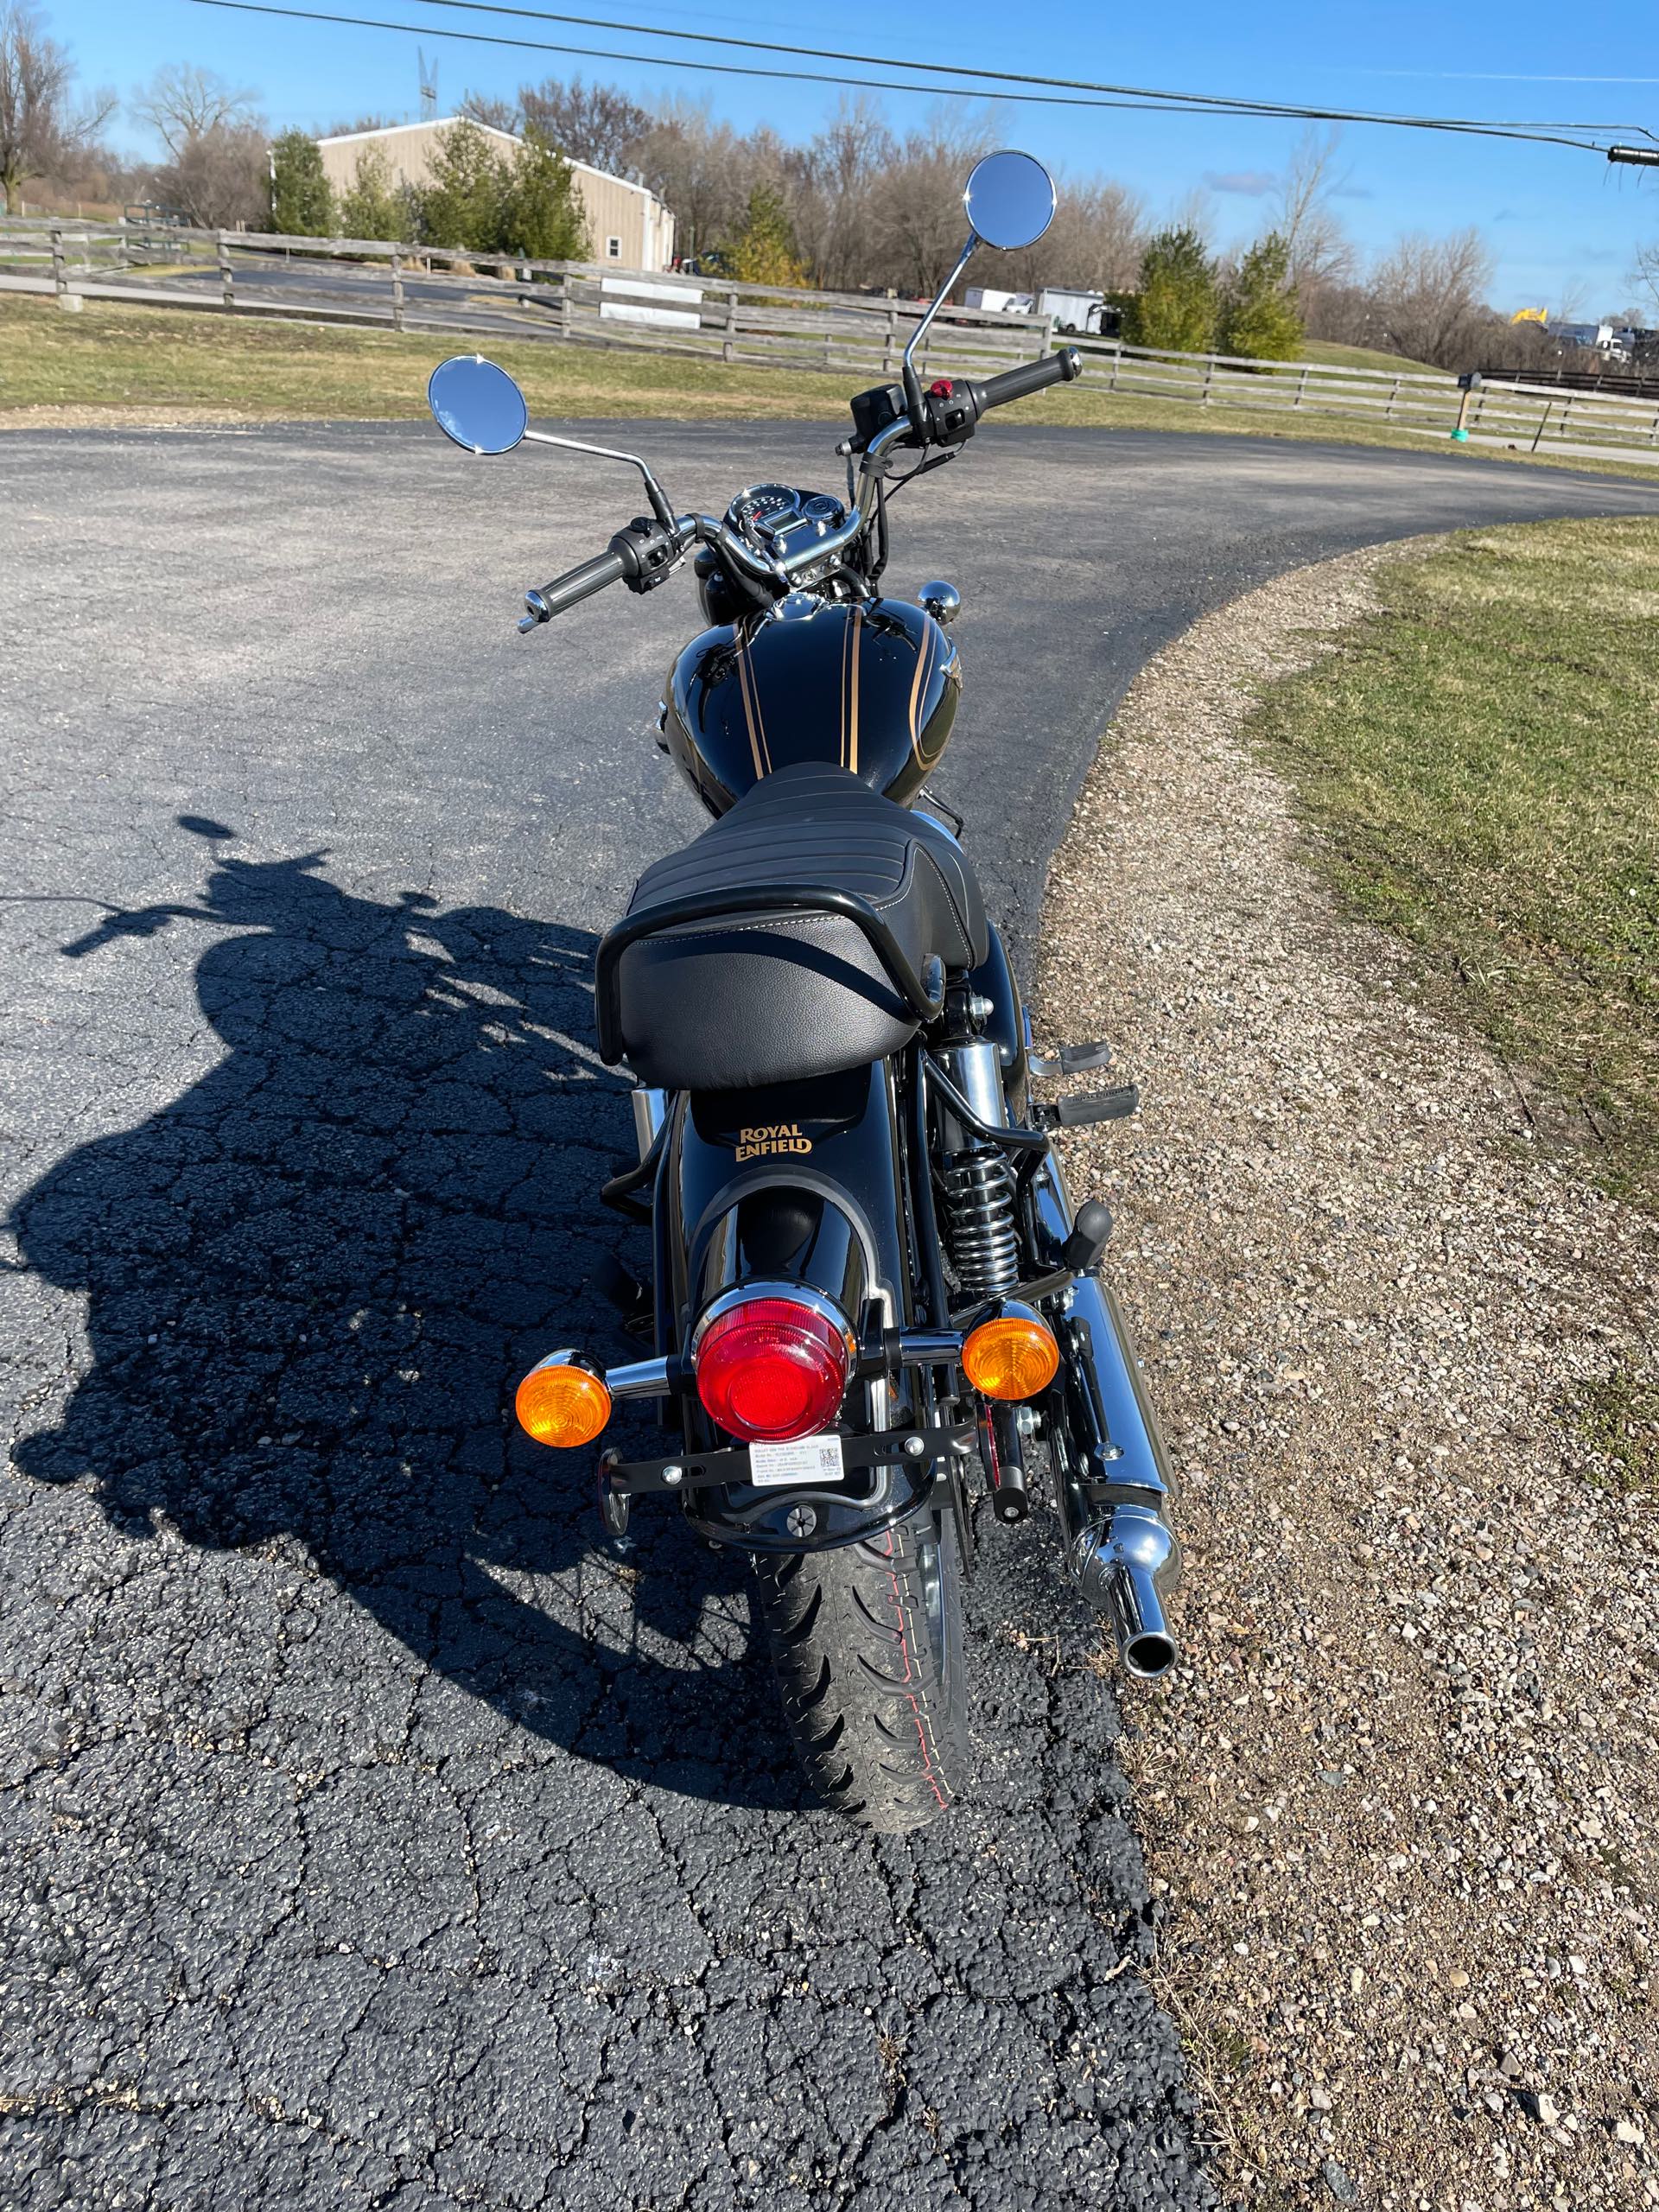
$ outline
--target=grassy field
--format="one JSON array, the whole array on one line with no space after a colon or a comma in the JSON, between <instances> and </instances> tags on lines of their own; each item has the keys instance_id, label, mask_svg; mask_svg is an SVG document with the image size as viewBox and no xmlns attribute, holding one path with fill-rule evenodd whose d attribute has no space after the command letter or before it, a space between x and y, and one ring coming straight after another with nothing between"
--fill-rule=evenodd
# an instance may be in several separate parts
<instances>
[{"instance_id":1,"label":"grassy field","mask_svg":"<svg viewBox=\"0 0 1659 2212\"><path fill-rule=\"evenodd\" d=\"M1253 729L1289 773L1310 821L1321 861L1355 910L1403 935L1535 1092L1541 1122L1583 1145L1600 1180L1659 1208L1659 521L1633 519L1521 525L1459 534L1430 556L1381 571L1386 615L1347 641L1340 653L1266 695Z\"/></svg>"},{"instance_id":2,"label":"grassy field","mask_svg":"<svg viewBox=\"0 0 1659 2212\"><path fill-rule=\"evenodd\" d=\"M36 421L124 421L395 418L421 416L429 369L462 339L226 318L201 312L93 301L72 316L47 299L0 295L0 427ZM537 416L844 420L854 374L731 366L681 357L540 343L487 342L487 349L518 378ZM1331 416L1281 415L1106 393L1086 378L1021 405L1018 419L1078 426L1176 430L1395 448L1435 455L1456 467L1471 456L1446 440ZM1614 474L1630 474L1614 462L1573 461L1564 465ZM1532 466L1556 466L1548 456L1496 455Z\"/></svg>"},{"instance_id":3,"label":"grassy field","mask_svg":"<svg viewBox=\"0 0 1659 2212\"><path fill-rule=\"evenodd\" d=\"M1438 374L1432 365L1374 348L1308 340L1304 343L1299 358L1307 362L1331 366L1385 371L1395 374Z\"/></svg>"},{"instance_id":4,"label":"grassy field","mask_svg":"<svg viewBox=\"0 0 1659 2212\"><path fill-rule=\"evenodd\" d=\"M1432 556L1381 572L1387 613L1334 657L1268 693L1252 727L1300 795L1319 860L1354 911L1404 936L1421 954L1431 989L1506 1055L1545 1143L1573 1147L1599 1183L1637 1203L1659 1210L1659 521L1630 520L1526 525L1461 534ZM1560 1411L1618 1489L1659 1496L1659 1367L1628 1358Z\"/></svg>"}]
</instances>

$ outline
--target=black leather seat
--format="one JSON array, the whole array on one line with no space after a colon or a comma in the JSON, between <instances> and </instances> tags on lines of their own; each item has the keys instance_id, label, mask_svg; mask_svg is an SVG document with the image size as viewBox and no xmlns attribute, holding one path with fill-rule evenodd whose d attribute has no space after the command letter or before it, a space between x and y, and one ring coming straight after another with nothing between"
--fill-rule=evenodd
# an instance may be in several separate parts
<instances>
[{"instance_id":1,"label":"black leather seat","mask_svg":"<svg viewBox=\"0 0 1659 2212\"><path fill-rule=\"evenodd\" d=\"M642 1082L667 1089L726 1090L827 1074L884 1058L909 1041L918 1024L857 924L842 915L782 912L736 915L683 925L629 944L619 957L615 981L616 1043ZM840 766L801 764L772 772L690 846L648 868L636 887L628 915L674 900L779 884L851 892L866 899L896 938L919 982L931 958L956 970L977 965L988 954L988 932L982 897L962 850L942 825L897 805Z\"/></svg>"}]
</instances>

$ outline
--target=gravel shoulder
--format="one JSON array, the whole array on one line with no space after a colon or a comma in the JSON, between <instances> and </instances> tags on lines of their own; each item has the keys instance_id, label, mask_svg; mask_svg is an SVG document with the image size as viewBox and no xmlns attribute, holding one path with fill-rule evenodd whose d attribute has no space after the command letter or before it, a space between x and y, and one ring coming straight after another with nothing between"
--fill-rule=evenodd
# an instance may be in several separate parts
<instances>
[{"instance_id":1,"label":"gravel shoulder","mask_svg":"<svg viewBox=\"0 0 1659 2212\"><path fill-rule=\"evenodd\" d=\"M1427 1002L1406 949L1340 913L1306 863L1288 793L1241 734L1257 681L1307 663L1373 610L1376 569L1412 547L1352 553L1274 582L1201 620L1136 680L1103 746L1053 867L1037 1001L1047 1036L1112 1036L1147 1102L1134 1124L1071 1140L1073 1185L1107 1195L1119 1219L1112 1255L1184 1480L1185 1663L1168 1688L1141 1704L1125 1748L1162 1912L1159 1991L1179 2018L1206 2101L1229 2203L1467 2211L1659 2205L1659 2000L1652 1966L1659 1742L1659 1510L1619 1492L1572 1427L1573 1401L1654 1334L1659 1261L1656 1224L1578 1180L1572 1163L1538 1149L1510 1071Z\"/></svg>"}]
</instances>

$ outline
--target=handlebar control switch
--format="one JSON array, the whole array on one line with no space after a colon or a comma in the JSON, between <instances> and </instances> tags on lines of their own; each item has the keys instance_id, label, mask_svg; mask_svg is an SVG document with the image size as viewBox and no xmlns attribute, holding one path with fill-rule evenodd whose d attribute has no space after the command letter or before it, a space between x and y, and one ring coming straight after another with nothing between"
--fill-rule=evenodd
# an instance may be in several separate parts
<instances>
[{"instance_id":1,"label":"handlebar control switch","mask_svg":"<svg viewBox=\"0 0 1659 2212\"><path fill-rule=\"evenodd\" d=\"M682 550L677 537L651 515L637 517L611 537L610 550L622 563L622 579L629 591L643 595L665 581L677 564Z\"/></svg>"},{"instance_id":2,"label":"handlebar control switch","mask_svg":"<svg viewBox=\"0 0 1659 2212\"><path fill-rule=\"evenodd\" d=\"M969 381L940 378L927 388L924 401L929 444L951 448L964 443L974 433L980 411L976 393Z\"/></svg>"},{"instance_id":3,"label":"handlebar control switch","mask_svg":"<svg viewBox=\"0 0 1659 2212\"><path fill-rule=\"evenodd\" d=\"M880 432L908 413L902 384L894 384L870 389L854 397L850 404L855 427L855 436L849 442L851 452L863 452Z\"/></svg>"}]
</instances>

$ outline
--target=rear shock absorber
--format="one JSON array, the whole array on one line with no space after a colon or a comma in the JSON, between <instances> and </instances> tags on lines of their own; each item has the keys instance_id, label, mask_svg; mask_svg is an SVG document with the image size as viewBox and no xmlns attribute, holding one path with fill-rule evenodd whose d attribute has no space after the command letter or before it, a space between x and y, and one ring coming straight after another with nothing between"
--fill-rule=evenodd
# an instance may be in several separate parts
<instances>
[{"instance_id":1,"label":"rear shock absorber","mask_svg":"<svg viewBox=\"0 0 1659 2212\"><path fill-rule=\"evenodd\" d=\"M1012 1287L1020 1277L1014 1173L1006 1155L963 1128L946 1109L944 1118L946 1160L942 1176L942 1215L946 1244L963 1289L974 1298L989 1297ZM953 1081L980 1121L995 1126L1007 1119L998 1050L995 1043L982 1039L949 1047L942 1056Z\"/></svg>"}]
</instances>

